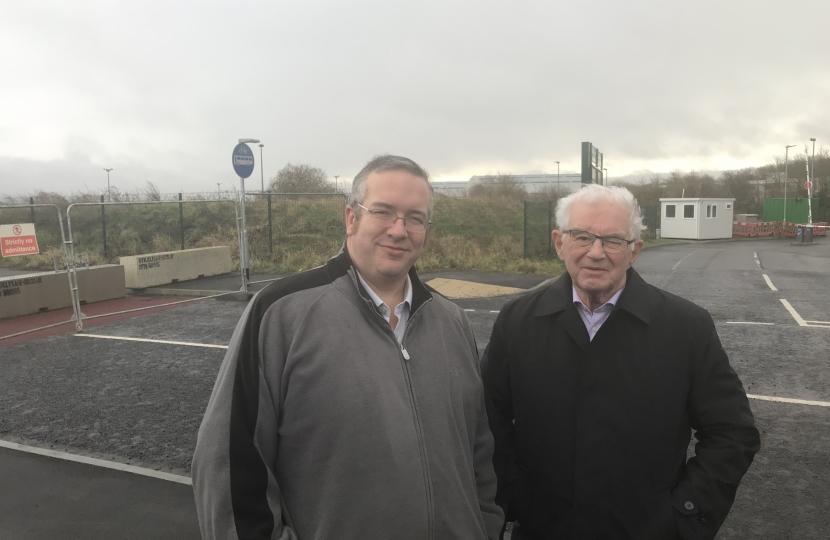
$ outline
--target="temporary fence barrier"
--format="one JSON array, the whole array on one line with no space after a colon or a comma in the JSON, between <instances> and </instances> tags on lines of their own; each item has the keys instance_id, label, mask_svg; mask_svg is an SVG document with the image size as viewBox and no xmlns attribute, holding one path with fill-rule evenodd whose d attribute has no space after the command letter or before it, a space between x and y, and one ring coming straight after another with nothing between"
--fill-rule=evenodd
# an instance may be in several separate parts
<instances>
[{"instance_id":1,"label":"temporary fence barrier","mask_svg":"<svg viewBox=\"0 0 830 540\"><path fill-rule=\"evenodd\" d=\"M761 222L757 223L737 222L733 222L733 228L732 232L733 236L756 237L762 237L778 235L786 237L796 237L797 233L799 227L805 225L789 222ZM827 222L819 222L813 224L813 236L826 236L828 227L830 226Z\"/></svg>"},{"instance_id":2,"label":"temporary fence barrier","mask_svg":"<svg viewBox=\"0 0 830 540\"><path fill-rule=\"evenodd\" d=\"M54 204L34 204L30 197L30 205L6 205L0 206L0 210L4 209L25 208L30 209L30 214L33 224L35 220L35 208L54 208L56 212L61 238L61 247L64 258L64 267L66 268L70 293L72 293L73 287L77 290L77 277L73 271L68 270L71 266L74 270L75 264L73 258L75 253L67 249L67 241L63 223L63 216L59 207ZM71 323L73 321L80 321L82 315L80 311L80 304L73 301L72 305L73 309L73 316L71 320L61 324ZM54 326L58 325L50 325L49 327Z\"/></svg>"}]
</instances>

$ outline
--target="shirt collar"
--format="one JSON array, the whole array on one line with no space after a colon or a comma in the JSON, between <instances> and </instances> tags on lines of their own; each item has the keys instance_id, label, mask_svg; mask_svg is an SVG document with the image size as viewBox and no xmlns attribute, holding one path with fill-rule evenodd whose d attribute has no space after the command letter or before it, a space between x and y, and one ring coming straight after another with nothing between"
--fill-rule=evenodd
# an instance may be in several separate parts
<instances>
[{"instance_id":1,"label":"shirt collar","mask_svg":"<svg viewBox=\"0 0 830 540\"><path fill-rule=\"evenodd\" d=\"M385 304L364 279L355 266L355 271L361 283L369 295L376 306L379 307ZM404 304L411 307L413 299L413 293L411 280L408 274L406 279Z\"/></svg>"},{"instance_id":2,"label":"shirt collar","mask_svg":"<svg viewBox=\"0 0 830 540\"><path fill-rule=\"evenodd\" d=\"M609 306L614 307L618 301L625 287L625 286L615 293L608 301L594 311L604 311L605 306ZM590 309L583 303L576 290L572 285L572 292L573 302L580 305L590 312Z\"/></svg>"}]
</instances>

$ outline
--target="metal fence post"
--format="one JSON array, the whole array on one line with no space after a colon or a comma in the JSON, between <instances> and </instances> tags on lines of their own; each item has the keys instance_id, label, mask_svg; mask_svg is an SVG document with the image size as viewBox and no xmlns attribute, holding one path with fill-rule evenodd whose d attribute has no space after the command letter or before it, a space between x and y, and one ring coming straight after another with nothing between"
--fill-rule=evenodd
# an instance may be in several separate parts
<instances>
[{"instance_id":1,"label":"metal fence post","mask_svg":"<svg viewBox=\"0 0 830 540\"><path fill-rule=\"evenodd\" d=\"M104 256L105 260L108 259L107 239L106 230L106 221L104 199L106 198L102 194L100 198L101 202L101 208L102 226L103 248Z\"/></svg>"},{"instance_id":2,"label":"metal fence post","mask_svg":"<svg viewBox=\"0 0 830 540\"><path fill-rule=\"evenodd\" d=\"M31 221L33 225L35 222L34 202L33 197L30 196L30 203L31 207L30 209L31 217Z\"/></svg>"},{"instance_id":3,"label":"metal fence post","mask_svg":"<svg viewBox=\"0 0 830 540\"><path fill-rule=\"evenodd\" d=\"M178 194L179 198L180 203L179 204L180 232L181 246L181 250L185 250L184 222L183 224L183 204L181 203L182 199L182 191Z\"/></svg>"},{"instance_id":4,"label":"metal fence post","mask_svg":"<svg viewBox=\"0 0 830 540\"><path fill-rule=\"evenodd\" d=\"M523 257L527 258L527 201L523 201Z\"/></svg>"},{"instance_id":5,"label":"metal fence post","mask_svg":"<svg viewBox=\"0 0 830 540\"><path fill-rule=\"evenodd\" d=\"M269 251L269 255L273 255L272 225L272 198L270 193L267 194L268 214Z\"/></svg>"},{"instance_id":6,"label":"metal fence post","mask_svg":"<svg viewBox=\"0 0 830 540\"><path fill-rule=\"evenodd\" d=\"M548 201L548 228L547 232L548 232L548 250L549 256L552 252L552 233L551 235L552 229L552 201Z\"/></svg>"}]
</instances>

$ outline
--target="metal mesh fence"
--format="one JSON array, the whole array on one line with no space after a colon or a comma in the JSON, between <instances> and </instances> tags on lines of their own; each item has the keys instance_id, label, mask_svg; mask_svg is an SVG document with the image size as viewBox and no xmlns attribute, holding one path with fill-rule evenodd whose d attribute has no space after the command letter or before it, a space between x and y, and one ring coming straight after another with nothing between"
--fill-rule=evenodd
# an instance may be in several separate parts
<instances>
[{"instance_id":1,"label":"metal mesh fence","mask_svg":"<svg viewBox=\"0 0 830 540\"><path fill-rule=\"evenodd\" d=\"M557 257L551 239L551 231L556 228L554 212L555 208L554 203L550 201L525 201L524 206L524 256L528 258L534 258Z\"/></svg>"}]
</instances>

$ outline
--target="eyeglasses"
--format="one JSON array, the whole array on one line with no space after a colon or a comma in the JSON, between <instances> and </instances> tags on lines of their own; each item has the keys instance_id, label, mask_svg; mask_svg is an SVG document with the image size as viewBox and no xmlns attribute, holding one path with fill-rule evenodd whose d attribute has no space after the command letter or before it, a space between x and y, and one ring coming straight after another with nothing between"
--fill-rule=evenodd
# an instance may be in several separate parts
<instances>
[{"instance_id":1,"label":"eyeglasses","mask_svg":"<svg viewBox=\"0 0 830 540\"><path fill-rule=\"evenodd\" d=\"M601 236L585 231L584 230L564 230L563 233L568 234L571 238L574 245L578 247L591 247L598 238L600 240L603 248L606 252L616 252L620 253L625 252L629 245L635 242L635 240L628 240L624 238L613 236Z\"/></svg>"},{"instance_id":2,"label":"eyeglasses","mask_svg":"<svg viewBox=\"0 0 830 540\"><path fill-rule=\"evenodd\" d=\"M357 206L365 210L374 218L388 227L394 226L398 219L403 220L404 228L408 231L414 233L425 233L432 221L419 217L403 217L397 216L393 211L382 209L372 210L358 203Z\"/></svg>"}]
</instances>

